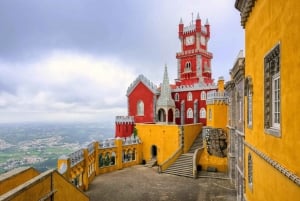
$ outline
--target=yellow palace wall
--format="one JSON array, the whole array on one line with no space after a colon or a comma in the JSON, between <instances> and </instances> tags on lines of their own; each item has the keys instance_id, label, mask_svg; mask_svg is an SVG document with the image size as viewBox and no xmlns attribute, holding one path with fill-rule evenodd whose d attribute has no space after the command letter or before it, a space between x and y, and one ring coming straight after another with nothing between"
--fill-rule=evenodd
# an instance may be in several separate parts
<instances>
[{"instance_id":1,"label":"yellow palace wall","mask_svg":"<svg viewBox=\"0 0 300 201\"><path fill-rule=\"evenodd\" d=\"M178 149L183 148L184 153L188 152L195 139L200 133L202 128L202 124L189 124L181 126L176 125L154 124L136 124L137 132L138 130L138 135L142 142L142 155L143 159L147 161L152 158L152 147L153 145L157 147L157 163L160 165L172 156ZM181 147L182 139L184 139L182 145Z\"/></svg>"},{"instance_id":2,"label":"yellow palace wall","mask_svg":"<svg viewBox=\"0 0 300 201\"><path fill-rule=\"evenodd\" d=\"M245 76L251 76L253 80L253 125L252 129L245 127L245 141L298 176L300 176L300 170L299 166L300 162L300 137L299 133L300 127L299 121L300 117L300 108L299 106L300 94L299 88L300 84L299 74L300 76L300 50L299 46L300 42L299 32L300 28L300 0L278 0L274 1L268 0L256 0L245 27L246 53L245 58ZM300 197L300 187L295 184L251 150L247 146L245 147L246 195L247 200L295 200ZM264 133L264 76L264 58L269 51L275 47L280 42L280 66L281 120L281 136L279 137ZM252 153L253 161L253 187L249 188L248 181L247 159L249 151Z\"/></svg>"},{"instance_id":3,"label":"yellow palace wall","mask_svg":"<svg viewBox=\"0 0 300 201\"><path fill-rule=\"evenodd\" d=\"M151 159L152 158L152 154L151 150L153 145L157 147L157 163L160 164L163 162L171 155L180 147L180 131L179 126L175 125L150 124L136 124L136 126L138 133L139 138L142 140L142 158L147 161Z\"/></svg>"},{"instance_id":4,"label":"yellow palace wall","mask_svg":"<svg viewBox=\"0 0 300 201\"><path fill-rule=\"evenodd\" d=\"M213 127L216 128L221 128L226 130L227 118L227 104L223 102L219 102L221 103L216 103L207 105L207 111L211 110L211 114L212 114L211 118L209 118L209 114L207 114L207 126Z\"/></svg>"}]
</instances>

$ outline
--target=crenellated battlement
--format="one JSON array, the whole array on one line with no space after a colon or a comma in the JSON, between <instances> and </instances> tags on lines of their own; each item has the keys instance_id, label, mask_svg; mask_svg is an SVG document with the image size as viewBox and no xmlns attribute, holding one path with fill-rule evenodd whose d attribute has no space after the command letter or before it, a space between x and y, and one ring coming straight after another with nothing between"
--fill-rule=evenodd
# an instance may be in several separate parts
<instances>
[{"instance_id":1,"label":"crenellated battlement","mask_svg":"<svg viewBox=\"0 0 300 201\"><path fill-rule=\"evenodd\" d=\"M116 116L115 121L115 123L120 124L134 124L134 117L132 116Z\"/></svg>"}]
</instances>

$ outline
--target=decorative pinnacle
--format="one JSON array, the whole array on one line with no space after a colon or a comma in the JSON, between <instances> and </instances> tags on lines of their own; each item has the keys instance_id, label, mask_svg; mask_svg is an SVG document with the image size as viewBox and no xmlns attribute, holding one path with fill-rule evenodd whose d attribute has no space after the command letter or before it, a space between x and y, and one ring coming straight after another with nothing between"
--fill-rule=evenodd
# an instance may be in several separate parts
<instances>
[{"instance_id":1,"label":"decorative pinnacle","mask_svg":"<svg viewBox=\"0 0 300 201\"><path fill-rule=\"evenodd\" d=\"M205 25L209 25L208 19L206 19L206 21Z\"/></svg>"},{"instance_id":2,"label":"decorative pinnacle","mask_svg":"<svg viewBox=\"0 0 300 201\"><path fill-rule=\"evenodd\" d=\"M197 20L199 20L200 19L199 12L197 14Z\"/></svg>"},{"instance_id":3,"label":"decorative pinnacle","mask_svg":"<svg viewBox=\"0 0 300 201\"><path fill-rule=\"evenodd\" d=\"M180 20L179 24L183 24L182 18L180 18Z\"/></svg>"}]
</instances>

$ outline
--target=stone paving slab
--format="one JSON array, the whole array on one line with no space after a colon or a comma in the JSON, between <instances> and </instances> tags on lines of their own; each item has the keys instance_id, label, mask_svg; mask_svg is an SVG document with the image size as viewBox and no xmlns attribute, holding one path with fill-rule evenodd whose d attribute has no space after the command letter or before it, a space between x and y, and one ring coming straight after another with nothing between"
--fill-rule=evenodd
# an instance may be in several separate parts
<instances>
[{"instance_id":1,"label":"stone paving slab","mask_svg":"<svg viewBox=\"0 0 300 201\"><path fill-rule=\"evenodd\" d=\"M140 165L113 172L97 176L91 184L88 191L86 193L90 198L91 201L119 201L117 200L124 201L171 201L236 201L236 192L233 185L226 179L201 178L195 179L165 174L158 174L156 168L148 168L141 165Z\"/></svg>"}]
</instances>

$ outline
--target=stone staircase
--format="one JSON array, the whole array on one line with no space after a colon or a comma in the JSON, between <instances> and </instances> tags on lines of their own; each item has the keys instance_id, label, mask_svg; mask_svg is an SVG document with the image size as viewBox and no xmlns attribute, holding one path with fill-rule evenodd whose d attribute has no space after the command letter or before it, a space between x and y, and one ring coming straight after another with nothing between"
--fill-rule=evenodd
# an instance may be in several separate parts
<instances>
[{"instance_id":1,"label":"stone staircase","mask_svg":"<svg viewBox=\"0 0 300 201\"><path fill-rule=\"evenodd\" d=\"M183 176L193 178L193 155L195 150L203 146L203 142L201 134L201 132L195 140L188 153L183 154L167 169L163 172L163 173L175 175L179 176Z\"/></svg>"},{"instance_id":2,"label":"stone staircase","mask_svg":"<svg viewBox=\"0 0 300 201\"><path fill-rule=\"evenodd\" d=\"M150 159L152 160L146 161L148 162L144 165L147 167L151 168L157 164L157 159L155 158Z\"/></svg>"}]
</instances>

